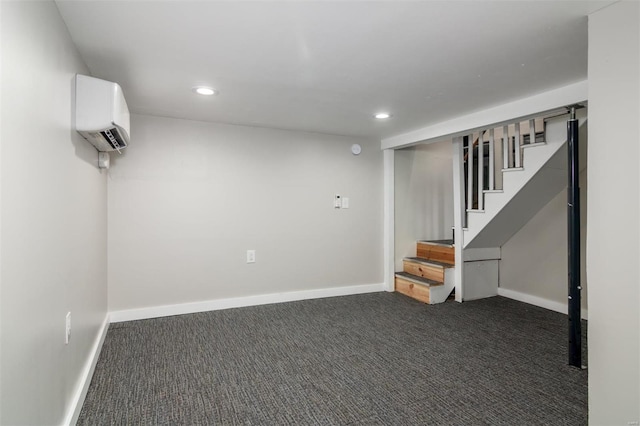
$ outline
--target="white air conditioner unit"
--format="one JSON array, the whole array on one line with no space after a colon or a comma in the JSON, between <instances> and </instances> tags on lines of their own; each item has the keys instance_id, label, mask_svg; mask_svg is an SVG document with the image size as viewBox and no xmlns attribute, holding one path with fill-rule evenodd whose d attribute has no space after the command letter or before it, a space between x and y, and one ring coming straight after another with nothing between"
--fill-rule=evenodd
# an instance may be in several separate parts
<instances>
[{"instance_id":1,"label":"white air conditioner unit","mask_svg":"<svg viewBox=\"0 0 640 426\"><path fill-rule=\"evenodd\" d=\"M116 83L78 74L76 78L76 129L81 135L101 152L119 151L129 145L130 119L129 111L121 87Z\"/></svg>"}]
</instances>

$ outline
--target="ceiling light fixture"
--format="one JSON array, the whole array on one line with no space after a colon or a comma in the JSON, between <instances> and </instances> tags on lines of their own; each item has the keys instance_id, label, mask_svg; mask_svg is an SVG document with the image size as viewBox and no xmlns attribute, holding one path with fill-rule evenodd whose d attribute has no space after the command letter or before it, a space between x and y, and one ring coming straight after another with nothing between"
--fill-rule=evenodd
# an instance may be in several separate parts
<instances>
[{"instance_id":1,"label":"ceiling light fixture","mask_svg":"<svg viewBox=\"0 0 640 426\"><path fill-rule=\"evenodd\" d=\"M193 91L198 94L202 95L209 96L213 95L217 93L213 88L204 86L198 86L193 88Z\"/></svg>"},{"instance_id":2,"label":"ceiling light fixture","mask_svg":"<svg viewBox=\"0 0 640 426\"><path fill-rule=\"evenodd\" d=\"M384 112L379 112L381 113L377 113L373 116L377 119L387 119L391 117L392 116L388 113Z\"/></svg>"}]
</instances>

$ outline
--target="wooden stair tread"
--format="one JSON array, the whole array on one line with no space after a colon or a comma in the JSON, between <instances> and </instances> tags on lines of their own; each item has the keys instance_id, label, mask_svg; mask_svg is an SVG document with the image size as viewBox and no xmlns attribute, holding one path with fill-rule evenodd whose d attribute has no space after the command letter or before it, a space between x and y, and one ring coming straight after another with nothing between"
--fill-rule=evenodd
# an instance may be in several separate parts
<instances>
[{"instance_id":1,"label":"wooden stair tread","mask_svg":"<svg viewBox=\"0 0 640 426\"><path fill-rule=\"evenodd\" d=\"M420 285L427 287L438 286L443 285L443 283L413 275L405 272L396 272L395 275L396 278L400 278L414 283Z\"/></svg>"},{"instance_id":2,"label":"wooden stair tread","mask_svg":"<svg viewBox=\"0 0 640 426\"><path fill-rule=\"evenodd\" d=\"M448 264L455 264L455 249L453 244L453 240L424 240L417 242L415 259L421 259L426 262L433 262L432 267L441 268L441 264L445 263Z\"/></svg>"},{"instance_id":3,"label":"wooden stair tread","mask_svg":"<svg viewBox=\"0 0 640 426\"><path fill-rule=\"evenodd\" d=\"M453 248L454 246L454 241L451 239L445 239L441 240L420 240L416 242L418 243L427 244L446 247Z\"/></svg>"},{"instance_id":4,"label":"wooden stair tread","mask_svg":"<svg viewBox=\"0 0 640 426\"><path fill-rule=\"evenodd\" d=\"M454 264L427 259L419 257L406 257L402 260L411 262L434 267L439 268L451 268L455 266Z\"/></svg>"}]
</instances>

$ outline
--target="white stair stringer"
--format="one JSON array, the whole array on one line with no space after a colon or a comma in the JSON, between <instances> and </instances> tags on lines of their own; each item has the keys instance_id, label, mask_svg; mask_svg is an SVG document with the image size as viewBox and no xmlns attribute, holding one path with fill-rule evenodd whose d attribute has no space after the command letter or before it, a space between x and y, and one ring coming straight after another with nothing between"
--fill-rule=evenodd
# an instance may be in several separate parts
<instances>
[{"instance_id":1,"label":"white stair stringer","mask_svg":"<svg viewBox=\"0 0 640 426\"><path fill-rule=\"evenodd\" d=\"M434 286L430 287L429 304L436 304L445 302L453 290L455 285L454 278L454 268L459 266L455 266L444 269L444 281L443 285Z\"/></svg>"},{"instance_id":2,"label":"white stair stringer","mask_svg":"<svg viewBox=\"0 0 640 426\"><path fill-rule=\"evenodd\" d=\"M566 122L567 118L564 116L546 121L546 143L523 149L523 169L503 172L503 191L484 193L484 212L467 212L467 228L463 230L463 248L500 247L520 229L545 205L567 185L567 167L566 150L562 149L566 144L567 137ZM586 140L586 119L584 114L579 114L580 140Z\"/></svg>"}]
</instances>

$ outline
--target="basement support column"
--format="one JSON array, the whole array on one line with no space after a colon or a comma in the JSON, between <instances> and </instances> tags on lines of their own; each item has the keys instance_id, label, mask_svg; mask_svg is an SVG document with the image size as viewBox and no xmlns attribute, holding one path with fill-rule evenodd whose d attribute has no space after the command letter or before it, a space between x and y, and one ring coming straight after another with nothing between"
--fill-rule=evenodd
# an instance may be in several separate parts
<instances>
[{"instance_id":1,"label":"basement support column","mask_svg":"<svg viewBox=\"0 0 640 426\"><path fill-rule=\"evenodd\" d=\"M568 351L569 365L582 369L581 352L581 295L580 272L580 215L579 182L579 150L578 121L575 115L575 107L571 107L571 116L567 123L568 169L568 189L567 193L568 201L567 211L568 227L568 324L568 336L569 346Z\"/></svg>"}]
</instances>

